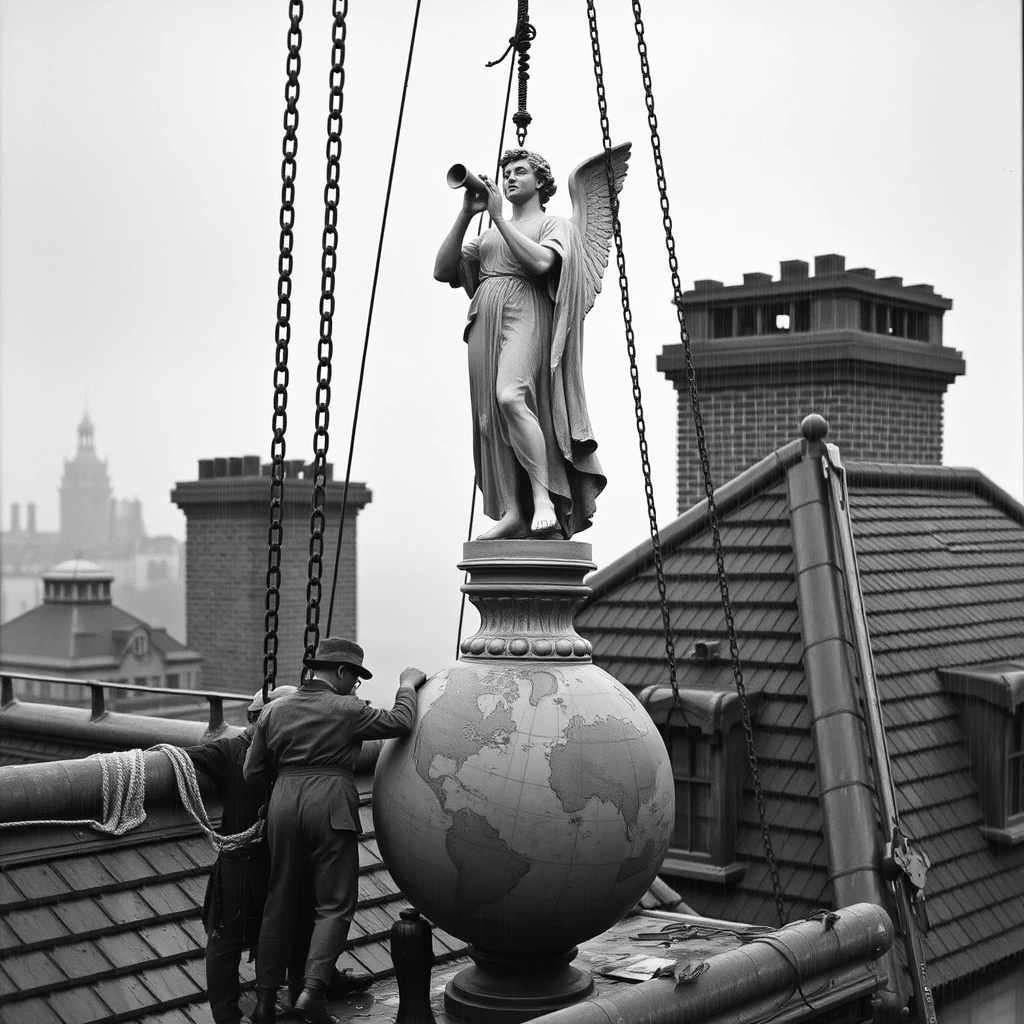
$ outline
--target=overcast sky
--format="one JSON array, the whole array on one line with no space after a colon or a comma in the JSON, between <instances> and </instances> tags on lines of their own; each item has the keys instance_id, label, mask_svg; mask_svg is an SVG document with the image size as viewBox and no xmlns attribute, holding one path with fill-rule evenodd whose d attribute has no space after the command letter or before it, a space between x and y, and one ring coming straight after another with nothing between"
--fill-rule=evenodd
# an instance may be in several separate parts
<instances>
[{"instance_id":1,"label":"overcast sky","mask_svg":"<svg viewBox=\"0 0 1024 1024\"><path fill-rule=\"evenodd\" d=\"M185 517L168 499L175 481L194 479L199 458L269 452L286 20L285 0L174 0L37 0L0 5L0 466L5 528L11 502L37 502L40 529L56 529L62 460L74 454L76 426L87 405L118 497L141 497L148 531L185 537ZM797 0L646 0L644 14L684 288L700 277L740 284L744 271L778 272L778 261L833 252L953 298L944 341L964 353L968 369L945 399L945 462L977 467L1017 498L1022 498L1021 14L1018 0L852 0L827 4ZM508 66L483 67L503 51L515 18L514 0L424 0L372 335L354 473L375 495L359 521L360 638L388 693L405 663L433 671L452 659L458 615L461 553L473 470L464 344L465 297L431 280L433 257L461 202L443 180L455 160L484 171L493 166ZM343 135L341 233L331 456L341 474L414 0L352 0L349 25ZM613 137L635 143L622 214L655 487L662 526L675 517L676 400L654 362L663 345L678 343L629 4L598 2ZM328 0L306 3L288 457L310 457L312 432L330 20ZM589 535L599 566L640 542L648 533L617 291L611 276L586 325L585 381L608 482ZM584 0L534 0L529 146L547 155L562 187L548 211L569 215L566 174L601 145Z\"/></svg>"}]
</instances>

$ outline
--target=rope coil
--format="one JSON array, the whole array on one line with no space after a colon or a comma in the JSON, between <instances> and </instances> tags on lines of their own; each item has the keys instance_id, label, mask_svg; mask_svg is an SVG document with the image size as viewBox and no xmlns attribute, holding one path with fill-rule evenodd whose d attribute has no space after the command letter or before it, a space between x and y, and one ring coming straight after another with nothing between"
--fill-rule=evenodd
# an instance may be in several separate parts
<instances>
[{"instance_id":1,"label":"rope coil","mask_svg":"<svg viewBox=\"0 0 1024 1024\"><path fill-rule=\"evenodd\" d=\"M145 807L146 775L144 750L137 748L129 750L95 754L86 759L100 764L103 807L103 820L87 819L44 819L0 823L0 828L83 825L109 835L120 836L142 825L146 819ZM262 817L244 832L225 836L215 831L204 805L194 764L181 747L160 743L148 750L165 754L170 761L183 807L204 833L218 853L224 850L236 850L258 844L263 838L266 823Z\"/></svg>"}]
</instances>

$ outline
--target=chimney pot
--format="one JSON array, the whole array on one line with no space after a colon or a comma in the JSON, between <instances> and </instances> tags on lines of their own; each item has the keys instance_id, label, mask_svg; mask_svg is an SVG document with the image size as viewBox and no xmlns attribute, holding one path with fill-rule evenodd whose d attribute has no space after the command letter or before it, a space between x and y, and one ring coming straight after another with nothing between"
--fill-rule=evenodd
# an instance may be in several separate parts
<instances>
[{"instance_id":1,"label":"chimney pot","mask_svg":"<svg viewBox=\"0 0 1024 1024\"><path fill-rule=\"evenodd\" d=\"M214 478L214 460L210 459L200 459L198 462L198 480L209 479Z\"/></svg>"},{"instance_id":2,"label":"chimney pot","mask_svg":"<svg viewBox=\"0 0 1024 1024\"><path fill-rule=\"evenodd\" d=\"M242 476L243 462L242 457L228 457L228 477L238 477Z\"/></svg>"},{"instance_id":3,"label":"chimney pot","mask_svg":"<svg viewBox=\"0 0 1024 1024\"><path fill-rule=\"evenodd\" d=\"M804 279L808 278L809 264L805 261L797 259L795 260L780 261L780 280L786 280Z\"/></svg>"},{"instance_id":4,"label":"chimney pot","mask_svg":"<svg viewBox=\"0 0 1024 1024\"><path fill-rule=\"evenodd\" d=\"M815 277L840 274L844 272L845 268L845 256L837 254L826 254L815 256Z\"/></svg>"},{"instance_id":5,"label":"chimney pot","mask_svg":"<svg viewBox=\"0 0 1024 1024\"><path fill-rule=\"evenodd\" d=\"M218 457L213 460L214 464L214 476L218 478L223 478L227 476L228 470L228 460L224 457Z\"/></svg>"}]
</instances>

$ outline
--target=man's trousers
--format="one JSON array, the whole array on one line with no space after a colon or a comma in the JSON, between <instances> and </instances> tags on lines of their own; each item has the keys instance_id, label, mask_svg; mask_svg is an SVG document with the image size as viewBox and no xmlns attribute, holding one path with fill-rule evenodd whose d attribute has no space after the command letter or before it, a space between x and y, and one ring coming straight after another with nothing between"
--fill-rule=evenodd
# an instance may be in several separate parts
<instances>
[{"instance_id":1,"label":"man's trousers","mask_svg":"<svg viewBox=\"0 0 1024 1024\"><path fill-rule=\"evenodd\" d=\"M304 785L310 780L285 780L277 782L268 808L267 832L271 855L271 876L257 956L257 985L263 989L282 985L290 959L296 923L311 884L316 909L305 967L305 979L319 981L326 986L333 977L336 960L344 950L358 898L358 837L354 831L332 829L330 803L312 792L320 787Z\"/></svg>"}]
</instances>

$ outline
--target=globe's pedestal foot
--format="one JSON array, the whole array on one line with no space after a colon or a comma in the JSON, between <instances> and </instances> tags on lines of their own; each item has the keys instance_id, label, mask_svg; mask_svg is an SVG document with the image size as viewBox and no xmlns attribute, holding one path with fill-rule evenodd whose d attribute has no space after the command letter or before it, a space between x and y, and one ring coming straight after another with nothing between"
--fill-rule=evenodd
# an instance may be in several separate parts
<instances>
[{"instance_id":1,"label":"globe's pedestal foot","mask_svg":"<svg viewBox=\"0 0 1024 1024\"><path fill-rule=\"evenodd\" d=\"M469 952L475 964L461 971L447 985L445 991L445 1008L448 1014L473 1024L519 1024L584 999L594 991L594 982L589 972L572 966L571 962L577 954L576 946L564 953L490 952L471 946Z\"/></svg>"}]
</instances>

